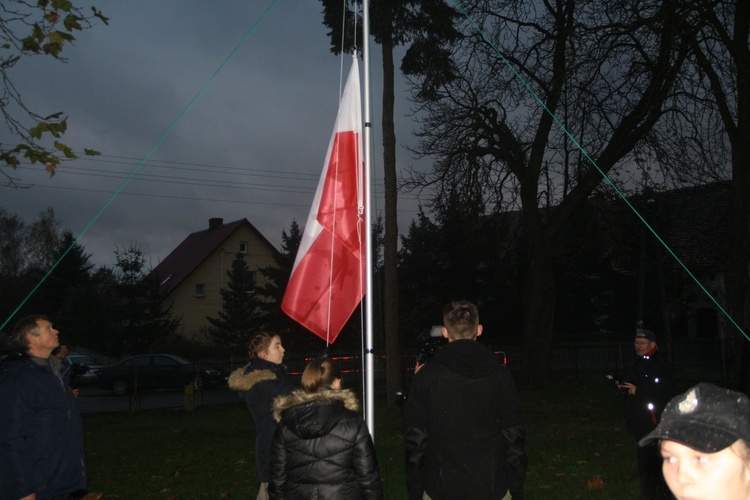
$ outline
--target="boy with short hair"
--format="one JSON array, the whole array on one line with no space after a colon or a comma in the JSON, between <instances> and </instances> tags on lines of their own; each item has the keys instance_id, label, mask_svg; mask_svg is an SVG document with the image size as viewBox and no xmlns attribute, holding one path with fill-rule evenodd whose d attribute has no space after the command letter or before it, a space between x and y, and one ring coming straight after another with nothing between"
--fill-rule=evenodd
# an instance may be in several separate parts
<instances>
[{"instance_id":1,"label":"boy with short hair","mask_svg":"<svg viewBox=\"0 0 750 500\"><path fill-rule=\"evenodd\" d=\"M407 402L404 417L407 460L407 484L411 499L491 499L496 500L509 493L513 499L522 499L527 458L524 451L525 435L519 397L512 377L507 369L499 363L492 352L474 340L483 333L476 305L466 300L448 303L443 312L443 334L450 342L438 350L431 362L422 367L414 377Z\"/></svg>"}]
</instances>

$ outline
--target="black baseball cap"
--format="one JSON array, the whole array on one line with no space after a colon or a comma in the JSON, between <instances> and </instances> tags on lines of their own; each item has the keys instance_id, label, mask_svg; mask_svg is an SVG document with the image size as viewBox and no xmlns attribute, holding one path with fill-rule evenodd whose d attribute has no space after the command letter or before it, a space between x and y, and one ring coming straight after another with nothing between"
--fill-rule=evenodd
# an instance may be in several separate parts
<instances>
[{"instance_id":1,"label":"black baseball cap","mask_svg":"<svg viewBox=\"0 0 750 500\"><path fill-rule=\"evenodd\" d=\"M644 329L638 329L637 328L635 337L637 338L644 339L655 342L656 340L656 335L652 331Z\"/></svg>"},{"instance_id":2,"label":"black baseball cap","mask_svg":"<svg viewBox=\"0 0 750 500\"><path fill-rule=\"evenodd\" d=\"M728 447L741 438L750 444L750 400L745 394L727 389L708 383L700 383L670 401L663 411L660 422L655 429L638 442L641 447L654 441L663 439L675 441L703 453L715 453Z\"/></svg>"}]
</instances>

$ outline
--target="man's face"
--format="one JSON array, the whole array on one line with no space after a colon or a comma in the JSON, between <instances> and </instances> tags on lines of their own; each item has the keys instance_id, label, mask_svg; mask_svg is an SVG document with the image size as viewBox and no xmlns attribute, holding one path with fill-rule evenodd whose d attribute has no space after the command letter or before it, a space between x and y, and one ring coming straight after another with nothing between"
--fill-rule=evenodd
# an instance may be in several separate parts
<instances>
[{"instance_id":1,"label":"man's face","mask_svg":"<svg viewBox=\"0 0 750 500\"><path fill-rule=\"evenodd\" d=\"M47 356L59 345L58 332L57 330L53 328L52 323L46 320L37 320L37 324L39 335L28 334L29 344L29 351L38 356L40 355Z\"/></svg>"},{"instance_id":2,"label":"man's face","mask_svg":"<svg viewBox=\"0 0 750 500\"><path fill-rule=\"evenodd\" d=\"M656 343L653 341L643 338L639 338L637 337L634 343L636 352L638 356L642 356L648 353L655 347Z\"/></svg>"}]
</instances>

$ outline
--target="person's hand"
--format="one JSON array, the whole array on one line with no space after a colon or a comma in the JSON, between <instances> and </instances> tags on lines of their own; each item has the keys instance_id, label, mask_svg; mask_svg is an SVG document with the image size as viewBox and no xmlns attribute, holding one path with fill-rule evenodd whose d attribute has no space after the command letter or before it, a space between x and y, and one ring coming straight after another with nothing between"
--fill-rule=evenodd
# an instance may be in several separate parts
<instances>
[{"instance_id":1,"label":"person's hand","mask_svg":"<svg viewBox=\"0 0 750 500\"><path fill-rule=\"evenodd\" d=\"M424 366L424 363L416 363L415 366L414 370L414 374L418 373L420 369Z\"/></svg>"},{"instance_id":2,"label":"person's hand","mask_svg":"<svg viewBox=\"0 0 750 500\"><path fill-rule=\"evenodd\" d=\"M619 387L627 389L629 395L635 395L637 387L637 386L629 382L625 382Z\"/></svg>"}]
</instances>

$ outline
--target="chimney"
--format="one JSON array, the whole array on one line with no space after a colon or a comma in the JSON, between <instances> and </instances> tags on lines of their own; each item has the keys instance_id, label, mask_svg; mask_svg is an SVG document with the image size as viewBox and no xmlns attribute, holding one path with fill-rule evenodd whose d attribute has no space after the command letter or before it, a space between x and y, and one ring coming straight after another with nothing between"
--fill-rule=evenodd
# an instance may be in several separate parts
<instances>
[{"instance_id":1,"label":"chimney","mask_svg":"<svg viewBox=\"0 0 750 500\"><path fill-rule=\"evenodd\" d=\"M209 221L209 230L212 230L221 227L223 224L223 218L210 218Z\"/></svg>"}]
</instances>

